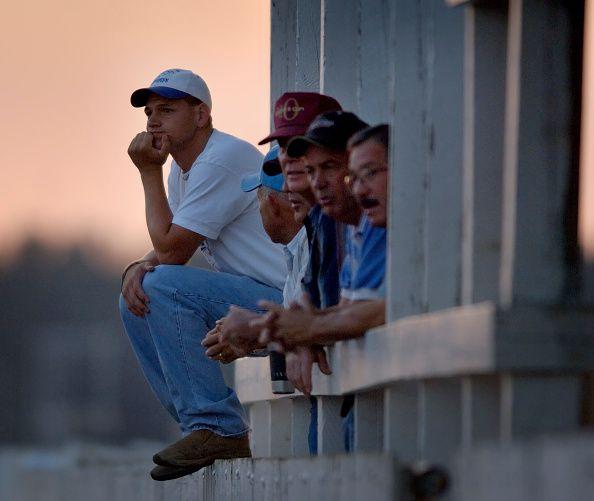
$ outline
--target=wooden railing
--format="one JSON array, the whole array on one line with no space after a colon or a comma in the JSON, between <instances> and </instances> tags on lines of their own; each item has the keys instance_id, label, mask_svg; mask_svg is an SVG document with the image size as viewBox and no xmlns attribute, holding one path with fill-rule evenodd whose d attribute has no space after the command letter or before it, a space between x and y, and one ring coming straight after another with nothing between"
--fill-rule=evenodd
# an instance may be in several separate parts
<instances>
[{"instance_id":1,"label":"wooden railing","mask_svg":"<svg viewBox=\"0 0 594 501\"><path fill-rule=\"evenodd\" d=\"M341 343L329 349L333 375L325 377L315 368L313 393L318 399L318 447L320 455L343 452L339 410L343 394L355 394L355 451L381 451L394 453L404 463L420 460L447 464L456 452L484 441L507 443L519 438L576 430L580 427L580 410L582 402L581 375L594 368L594 310L535 308L498 309L489 302L401 319L367 333L364 338ZM277 396L271 393L269 365L267 359L243 359L237 363L235 381L240 400L250 408L253 450L256 457L285 457L306 455L310 402L300 394Z\"/></svg>"}]
</instances>

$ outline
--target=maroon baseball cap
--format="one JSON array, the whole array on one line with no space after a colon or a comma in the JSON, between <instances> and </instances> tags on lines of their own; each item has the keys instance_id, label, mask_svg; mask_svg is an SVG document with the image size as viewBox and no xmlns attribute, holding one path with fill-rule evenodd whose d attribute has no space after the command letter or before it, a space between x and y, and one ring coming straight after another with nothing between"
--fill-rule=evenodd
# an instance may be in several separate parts
<instances>
[{"instance_id":1,"label":"maroon baseball cap","mask_svg":"<svg viewBox=\"0 0 594 501\"><path fill-rule=\"evenodd\" d=\"M342 110L341 105L332 97L317 93L311 92L286 92L276 101L274 109L274 122L275 130L257 144L261 145L280 138L290 138L297 135L303 135L314 118L322 113L332 111L338 111Z\"/></svg>"}]
</instances>

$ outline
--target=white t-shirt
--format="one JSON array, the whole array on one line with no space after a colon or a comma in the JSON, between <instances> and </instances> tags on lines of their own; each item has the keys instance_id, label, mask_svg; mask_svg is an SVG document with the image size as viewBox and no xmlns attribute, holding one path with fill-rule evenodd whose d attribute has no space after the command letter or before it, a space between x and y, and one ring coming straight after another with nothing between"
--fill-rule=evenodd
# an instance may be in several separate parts
<instances>
[{"instance_id":1,"label":"white t-shirt","mask_svg":"<svg viewBox=\"0 0 594 501\"><path fill-rule=\"evenodd\" d=\"M248 276L262 283L282 289L286 275L282 246L271 242L262 225L255 191L244 193L239 185L244 175L260 172L263 158L260 152L249 143L214 129L205 148L197 158L189 171L184 173L173 160L168 180L168 201L173 214L173 223L206 237L200 248L214 269L232 274Z\"/></svg>"}]
</instances>

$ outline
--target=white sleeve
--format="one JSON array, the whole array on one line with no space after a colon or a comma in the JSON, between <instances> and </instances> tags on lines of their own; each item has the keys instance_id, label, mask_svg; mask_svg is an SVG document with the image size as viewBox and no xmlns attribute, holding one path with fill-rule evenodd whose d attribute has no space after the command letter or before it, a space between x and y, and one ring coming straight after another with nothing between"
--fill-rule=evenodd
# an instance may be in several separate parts
<instances>
[{"instance_id":1,"label":"white sleeve","mask_svg":"<svg viewBox=\"0 0 594 501\"><path fill-rule=\"evenodd\" d=\"M241 189L239 177L221 165L205 162L201 162L192 169L184 195L174 211L173 223L211 239L217 239L222 229L239 216L254 200L254 193L244 193Z\"/></svg>"},{"instance_id":2,"label":"white sleeve","mask_svg":"<svg viewBox=\"0 0 594 501\"><path fill-rule=\"evenodd\" d=\"M174 173L174 167L172 164L168 178L167 197L170 208L174 215L179 205L179 195L174 179L175 174Z\"/></svg>"}]
</instances>

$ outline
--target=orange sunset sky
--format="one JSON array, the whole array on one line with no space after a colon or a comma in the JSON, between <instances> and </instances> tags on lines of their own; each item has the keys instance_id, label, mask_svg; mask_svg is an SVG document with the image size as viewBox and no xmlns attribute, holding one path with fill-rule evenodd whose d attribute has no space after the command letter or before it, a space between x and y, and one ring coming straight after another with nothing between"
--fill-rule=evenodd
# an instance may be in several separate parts
<instances>
[{"instance_id":1,"label":"orange sunset sky","mask_svg":"<svg viewBox=\"0 0 594 501\"><path fill-rule=\"evenodd\" d=\"M144 113L129 106L130 91L149 84L156 74L168 67L190 68L204 77L212 91L214 126L255 143L268 132L269 64L269 0L229 0L216 2L200 0L136 0L85 2L71 0L3 2L0 24L2 119L0 123L1 167L0 255L11 251L28 235L41 235L44 240L57 245L78 241L100 244L121 261L134 259L149 247L144 221L142 192L137 172L125 153L130 139L145 126ZM583 197L582 232L589 254L594 258L594 176L592 167L594 100L586 96L584 110L589 110L585 121ZM588 88L593 86L594 53L587 56Z\"/></svg>"},{"instance_id":2,"label":"orange sunset sky","mask_svg":"<svg viewBox=\"0 0 594 501\"><path fill-rule=\"evenodd\" d=\"M0 20L0 53L2 72L0 84L4 113L0 122L2 209L0 213L1 253L11 249L27 234L41 234L44 239L57 244L77 239L106 245L117 255L130 259L150 248L144 221L142 190L137 172L126 154L127 146L134 135L145 128L144 111L132 108L129 102L131 91L148 85L161 70L172 67L188 68L198 73L207 81L212 93L214 126L255 143L269 132L269 0L227 0L219 2L200 0L135 0L91 2L68 0L10 2L2 0Z\"/></svg>"}]
</instances>

